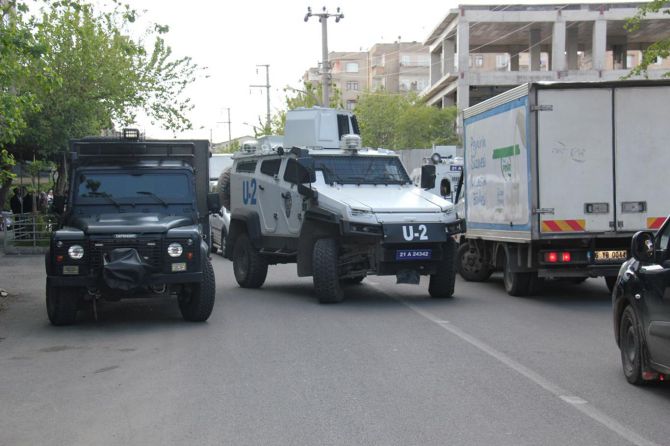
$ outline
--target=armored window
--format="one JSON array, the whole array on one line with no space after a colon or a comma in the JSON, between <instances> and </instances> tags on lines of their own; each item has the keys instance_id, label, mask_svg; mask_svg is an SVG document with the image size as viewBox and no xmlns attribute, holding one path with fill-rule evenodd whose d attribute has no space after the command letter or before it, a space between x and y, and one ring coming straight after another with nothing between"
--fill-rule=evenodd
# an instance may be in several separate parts
<instances>
[{"instance_id":1,"label":"armored window","mask_svg":"<svg viewBox=\"0 0 670 446\"><path fill-rule=\"evenodd\" d=\"M349 123L348 115L340 114L337 115L338 131L338 138L341 139L343 135L348 134L350 134Z\"/></svg>"},{"instance_id":2,"label":"armored window","mask_svg":"<svg viewBox=\"0 0 670 446\"><path fill-rule=\"evenodd\" d=\"M266 175L273 176L278 175L281 164L281 159L273 159L269 160L264 160L261 164L260 172Z\"/></svg>"},{"instance_id":3,"label":"armored window","mask_svg":"<svg viewBox=\"0 0 670 446\"><path fill-rule=\"evenodd\" d=\"M236 172L253 173L254 173L256 169L257 161L253 160L255 161L247 161L239 162L236 168Z\"/></svg>"}]
</instances>

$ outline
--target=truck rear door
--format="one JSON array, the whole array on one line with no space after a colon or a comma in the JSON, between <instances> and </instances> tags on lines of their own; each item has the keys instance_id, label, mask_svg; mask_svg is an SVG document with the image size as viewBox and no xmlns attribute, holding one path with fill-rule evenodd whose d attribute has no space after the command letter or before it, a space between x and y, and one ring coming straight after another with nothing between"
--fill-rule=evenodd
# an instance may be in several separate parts
<instances>
[{"instance_id":1,"label":"truck rear door","mask_svg":"<svg viewBox=\"0 0 670 446\"><path fill-rule=\"evenodd\" d=\"M538 206L541 210L539 225L541 235L613 231L610 223L614 221L613 185L612 104L612 93L610 89L582 88L576 89L537 89L537 105L545 109L537 112L538 138Z\"/></svg>"},{"instance_id":2,"label":"truck rear door","mask_svg":"<svg viewBox=\"0 0 670 446\"><path fill-rule=\"evenodd\" d=\"M615 113L615 146L616 184L615 193L617 216L617 230L634 231L646 229L658 229L670 211L670 205L661 185L670 173L670 127L667 122L670 103L670 86L650 86L646 87L628 87L616 88L614 93Z\"/></svg>"}]
</instances>

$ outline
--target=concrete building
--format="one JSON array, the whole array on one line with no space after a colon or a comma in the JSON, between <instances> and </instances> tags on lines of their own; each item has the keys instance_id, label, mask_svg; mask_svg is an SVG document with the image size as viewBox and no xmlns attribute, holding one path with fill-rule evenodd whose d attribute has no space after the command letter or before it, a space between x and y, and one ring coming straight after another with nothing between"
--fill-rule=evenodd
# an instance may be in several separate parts
<instances>
[{"instance_id":1,"label":"concrete building","mask_svg":"<svg viewBox=\"0 0 670 446\"><path fill-rule=\"evenodd\" d=\"M329 60L331 68L331 84L342 93L342 102L345 108L351 110L355 107L359 94L368 88L368 52L329 52Z\"/></svg>"},{"instance_id":2,"label":"concrete building","mask_svg":"<svg viewBox=\"0 0 670 446\"><path fill-rule=\"evenodd\" d=\"M628 18L633 17L641 3L626 3L610 4L587 4L462 6L450 11L431 33L425 42L430 52L430 85L422 93L429 104L440 106L457 105L460 110L520 84L533 81L583 81L616 80L627 74L631 68L639 63L641 51L657 40L670 36L670 15L661 13L648 14L637 31L629 32L624 28ZM668 71L668 62L660 61L649 70L649 78L658 78Z\"/></svg>"}]
</instances>

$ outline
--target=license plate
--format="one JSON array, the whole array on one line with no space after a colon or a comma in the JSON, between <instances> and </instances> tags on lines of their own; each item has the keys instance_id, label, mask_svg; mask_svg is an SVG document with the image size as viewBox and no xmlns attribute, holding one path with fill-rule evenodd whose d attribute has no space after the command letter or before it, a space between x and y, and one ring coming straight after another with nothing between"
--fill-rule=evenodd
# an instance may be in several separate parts
<instances>
[{"instance_id":1,"label":"license plate","mask_svg":"<svg viewBox=\"0 0 670 446\"><path fill-rule=\"evenodd\" d=\"M432 249L411 249L407 250L396 250L396 261L402 261L425 260L430 260L432 257Z\"/></svg>"},{"instance_id":2,"label":"license plate","mask_svg":"<svg viewBox=\"0 0 670 446\"><path fill-rule=\"evenodd\" d=\"M603 250L601 251L595 251L595 255L594 258L596 262L620 261L627 260L627 250Z\"/></svg>"}]
</instances>

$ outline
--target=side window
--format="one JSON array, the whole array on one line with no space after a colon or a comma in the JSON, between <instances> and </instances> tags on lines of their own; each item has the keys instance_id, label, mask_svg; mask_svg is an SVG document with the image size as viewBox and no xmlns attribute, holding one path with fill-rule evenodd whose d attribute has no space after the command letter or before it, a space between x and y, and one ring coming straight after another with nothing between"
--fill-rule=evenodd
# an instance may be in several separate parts
<instances>
[{"instance_id":1,"label":"side window","mask_svg":"<svg viewBox=\"0 0 670 446\"><path fill-rule=\"evenodd\" d=\"M451 184L449 180L445 178L441 181L440 188L440 195L445 196L447 196L451 195Z\"/></svg>"},{"instance_id":2,"label":"side window","mask_svg":"<svg viewBox=\"0 0 670 446\"><path fill-rule=\"evenodd\" d=\"M293 184L303 183L307 183L311 182L310 175L306 168L302 165L296 160L291 158L292 159L288 159L284 173L283 178L286 181Z\"/></svg>"},{"instance_id":3,"label":"side window","mask_svg":"<svg viewBox=\"0 0 670 446\"><path fill-rule=\"evenodd\" d=\"M238 163L236 168L236 172L253 173L254 173L256 169L257 161L253 160L254 161L242 161Z\"/></svg>"},{"instance_id":4,"label":"side window","mask_svg":"<svg viewBox=\"0 0 670 446\"><path fill-rule=\"evenodd\" d=\"M268 175L273 177L278 174L281 164L281 159L273 159L269 160L264 160L261 164L260 170L262 174Z\"/></svg>"}]
</instances>

